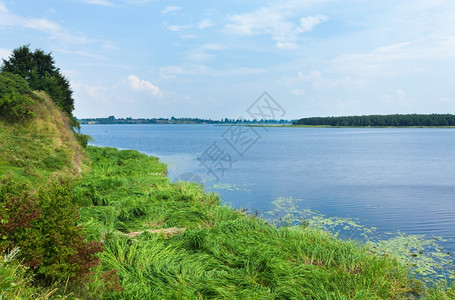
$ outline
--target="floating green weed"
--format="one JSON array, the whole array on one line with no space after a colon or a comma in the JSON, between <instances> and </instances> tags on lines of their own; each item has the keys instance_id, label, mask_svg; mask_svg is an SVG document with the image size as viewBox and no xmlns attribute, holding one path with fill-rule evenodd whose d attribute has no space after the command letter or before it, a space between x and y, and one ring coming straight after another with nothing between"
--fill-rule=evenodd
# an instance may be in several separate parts
<instances>
[{"instance_id":1,"label":"floating green weed","mask_svg":"<svg viewBox=\"0 0 455 300\"><path fill-rule=\"evenodd\" d=\"M217 183L212 186L212 188L219 190L232 191L236 191L251 192L251 189L249 189L246 187L253 185L251 184L237 184L221 183Z\"/></svg>"},{"instance_id":2,"label":"floating green weed","mask_svg":"<svg viewBox=\"0 0 455 300\"><path fill-rule=\"evenodd\" d=\"M287 226L299 226L315 228L330 232L336 236L350 237L359 240L367 246L371 252L386 257L390 257L399 261L410 268L415 275L429 281L433 281L439 279L455 279L454 274L453 255L444 250L440 243L446 241L440 237L430 237L423 235L412 235L399 232L393 233L379 234L374 226L370 228L360 224L357 220L350 218L328 217L320 213L307 209L301 209L299 203L303 200L290 197L281 197L272 202L275 208L271 211L264 213L264 217L270 222L274 224L278 227Z\"/></svg>"}]
</instances>

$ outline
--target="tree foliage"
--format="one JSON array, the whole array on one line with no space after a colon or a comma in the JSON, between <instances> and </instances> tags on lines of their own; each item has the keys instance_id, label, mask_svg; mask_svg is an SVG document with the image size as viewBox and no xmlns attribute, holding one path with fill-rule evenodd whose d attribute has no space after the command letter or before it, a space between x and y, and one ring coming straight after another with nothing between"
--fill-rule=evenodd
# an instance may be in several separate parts
<instances>
[{"instance_id":1,"label":"tree foliage","mask_svg":"<svg viewBox=\"0 0 455 300\"><path fill-rule=\"evenodd\" d=\"M32 90L42 90L47 92L60 108L71 116L74 109L74 101L72 97L72 91L68 80L55 65L55 61L51 54L52 53L45 53L42 49L38 49L33 52L28 45L25 45L13 50L12 54L7 60L3 59L3 63L1 67L2 72L8 72L16 74L24 78Z\"/></svg>"},{"instance_id":2,"label":"tree foliage","mask_svg":"<svg viewBox=\"0 0 455 300\"><path fill-rule=\"evenodd\" d=\"M18 75L7 72L0 72L0 118L10 121L15 121L25 119L33 115L32 109L34 101L31 90L26 81Z\"/></svg>"},{"instance_id":3,"label":"tree foliage","mask_svg":"<svg viewBox=\"0 0 455 300\"><path fill-rule=\"evenodd\" d=\"M358 127L367 126L390 127L419 126L455 126L455 115L447 114L408 114L404 115L398 114L392 115L374 115L352 116L326 117L317 117L303 118L293 123L293 125L308 125L315 126L319 125L334 126L360 126Z\"/></svg>"}]
</instances>

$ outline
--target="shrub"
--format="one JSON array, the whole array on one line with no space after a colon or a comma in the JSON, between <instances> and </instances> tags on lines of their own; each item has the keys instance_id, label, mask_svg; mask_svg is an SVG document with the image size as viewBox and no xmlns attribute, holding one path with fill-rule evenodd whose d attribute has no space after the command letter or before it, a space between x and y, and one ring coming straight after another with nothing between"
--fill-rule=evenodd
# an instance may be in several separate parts
<instances>
[{"instance_id":1,"label":"shrub","mask_svg":"<svg viewBox=\"0 0 455 300\"><path fill-rule=\"evenodd\" d=\"M7 177L0 181L0 254L4 252L8 249L14 247L17 241L29 234L32 226L32 222L40 217L40 213L36 197L32 195L28 192L29 187L25 184L20 183L9 177Z\"/></svg>"},{"instance_id":2,"label":"shrub","mask_svg":"<svg viewBox=\"0 0 455 300\"><path fill-rule=\"evenodd\" d=\"M31 91L24 79L17 75L5 72L1 72L0 75L0 117L9 121L18 121L33 116L32 107L33 109L34 100L31 96Z\"/></svg>"},{"instance_id":3,"label":"shrub","mask_svg":"<svg viewBox=\"0 0 455 300\"><path fill-rule=\"evenodd\" d=\"M93 139L90 135L82 134L77 132L73 133L75 134L76 141L84 148L86 148L88 144L89 141L93 141Z\"/></svg>"},{"instance_id":4,"label":"shrub","mask_svg":"<svg viewBox=\"0 0 455 300\"><path fill-rule=\"evenodd\" d=\"M58 280L62 280L68 277L79 277L85 274L98 263L98 259L93 255L102 250L101 244L97 242L85 242L82 229L76 225L78 217L77 208L73 201L73 185L71 181L60 178L53 181L39 192L39 199L42 216L35 224L36 228L40 233L41 239L34 242L40 246L41 256L43 260L41 265L36 270L38 275L46 279Z\"/></svg>"},{"instance_id":5,"label":"shrub","mask_svg":"<svg viewBox=\"0 0 455 300\"><path fill-rule=\"evenodd\" d=\"M19 75L7 72L1 72L0 75L0 97L15 91L21 94L29 94L29 96L32 92L26 80L24 79L20 76Z\"/></svg>"},{"instance_id":6,"label":"shrub","mask_svg":"<svg viewBox=\"0 0 455 300\"><path fill-rule=\"evenodd\" d=\"M9 177L1 181L0 190L0 204L3 209L0 215L0 235L3 239L0 243L0 250L5 251L14 247L20 247L19 257L25 266L29 267L37 276L36 278L47 282L62 281L68 278L81 278L88 273L90 269L98 264L98 258L94 255L102 250L102 244L98 242L86 242L82 228L76 225L78 217L77 208L73 201L73 185L70 180L59 178L53 180L35 194L28 192L28 186L21 184Z\"/></svg>"}]
</instances>

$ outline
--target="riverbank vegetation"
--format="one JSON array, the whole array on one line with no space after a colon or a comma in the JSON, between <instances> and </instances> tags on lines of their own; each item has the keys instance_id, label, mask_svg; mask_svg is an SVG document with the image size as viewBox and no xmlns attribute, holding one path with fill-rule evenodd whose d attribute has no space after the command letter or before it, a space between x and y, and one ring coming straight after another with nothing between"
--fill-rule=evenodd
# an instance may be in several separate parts
<instances>
[{"instance_id":1,"label":"riverbank vegetation","mask_svg":"<svg viewBox=\"0 0 455 300\"><path fill-rule=\"evenodd\" d=\"M297 121L293 122L293 125L322 126L347 127L351 126L356 127L428 127L455 126L455 115L447 114L405 114L407 115L399 114L392 115L374 115L352 116L326 117L315 117L303 118Z\"/></svg>"},{"instance_id":2,"label":"riverbank vegetation","mask_svg":"<svg viewBox=\"0 0 455 300\"><path fill-rule=\"evenodd\" d=\"M52 227L34 234L31 227L18 228L22 235L5 249L0 271L6 274L2 283L2 292L6 299L26 297L96 299L249 299L410 299L420 297L428 299L450 299L455 296L453 288L438 286L429 287L422 281L411 276L407 267L392 256L376 255L368 248L357 243L338 239L326 231L307 225L294 226L282 224L278 228L269 222L222 205L216 194L204 192L201 186L186 182L171 183L166 176L166 166L154 158L131 150L121 151L111 148L88 147L86 165L79 177L66 172L66 181L62 181L52 175L47 176L46 189L43 194L38 190L18 186L14 198L9 183L14 176L8 172L3 178L2 200L17 199L26 204L27 198L36 193L45 199L40 200L40 205L51 207L45 219L66 220L69 215L73 221L62 224L63 228L79 230L77 236L85 236L83 243L90 246L83 255L75 255L89 260L75 262L74 270L65 265L65 260L71 263L76 250L64 248L67 243L57 243L62 234ZM49 242L57 249L73 255L60 257L58 268L44 267L42 272L23 263L28 254L26 248L30 235L43 238L49 236ZM30 225L41 224L38 218L30 217ZM12 242L12 236L3 232L6 241ZM38 286L48 286L45 294ZM74 213L74 207L78 208L78 218ZM57 256L51 252L47 259Z\"/></svg>"},{"instance_id":3,"label":"riverbank vegetation","mask_svg":"<svg viewBox=\"0 0 455 300\"><path fill-rule=\"evenodd\" d=\"M455 289L447 284L430 284L410 274L410 268L394 255L393 249L385 254L354 241L342 240L309 222L276 224L269 220L222 205L217 194L205 192L202 186L186 182L172 183L166 175L166 166L157 159L131 150L120 151L113 148L86 147L86 140L81 141L72 129L71 115L45 92L32 91L19 77L0 73L0 79L17 84L17 88L1 93L0 128L0 299L450 299L455 297Z\"/></svg>"}]
</instances>

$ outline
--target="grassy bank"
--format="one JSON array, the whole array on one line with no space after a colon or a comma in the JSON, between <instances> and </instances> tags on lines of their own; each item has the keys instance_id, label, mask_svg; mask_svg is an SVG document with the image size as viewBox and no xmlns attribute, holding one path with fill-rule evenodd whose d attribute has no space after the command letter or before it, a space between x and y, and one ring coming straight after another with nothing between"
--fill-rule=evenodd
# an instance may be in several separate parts
<instances>
[{"instance_id":1,"label":"grassy bank","mask_svg":"<svg viewBox=\"0 0 455 300\"><path fill-rule=\"evenodd\" d=\"M90 148L87 149L92 161L90 171L78 182L75 192L77 201L83 206L80 210L80 220L92 240L104 240L105 249L101 254L100 272L115 271L124 290L110 295L122 299L180 299L275 299L407 299L430 292L423 283L408 276L408 270L397 261L371 254L368 249L354 243L336 239L326 232L309 227L289 228L277 228L257 218L220 205L217 195L204 192L200 186L189 183L171 183L165 175L165 166L153 158L134 151L120 151L110 148Z\"/></svg>"},{"instance_id":2,"label":"grassy bank","mask_svg":"<svg viewBox=\"0 0 455 300\"><path fill-rule=\"evenodd\" d=\"M84 161L87 160L87 155L79 144L70 128L68 116L61 111L45 92L35 92L35 94L40 100L35 103L33 107L34 117L20 122L9 122L0 120L0 175L11 174L29 183L34 187L38 187L46 183L50 176L59 174L63 176L77 176L84 166Z\"/></svg>"},{"instance_id":3,"label":"grassy bank","mask_svg":"<svg viewBox=\"0 0 455 300\"><path fill-rule=\"evenodd\" d=\"M338 240L325 232L309 228L276 228L259 219L220 205L217 195L205 193L200 186L188 183L171 184L163 174L166 168L155 159L133 151L119 151L108 148L88 148L92 161L91 172L81 179L76 188L77 199L83 207L80 211L81 218L89 237L94 240L103 239L106 247L101 254L101 267L103 271L117 270L121 285L125 290L116 296L124 299L203 298L233 299L237 298L352 299L396 298L419 292L420 284L407 276L407 270L394 261L372 255L366 249L352 243Z\"/></svg>"},{"instance_id":4,"label":"grassy bank","mask_svg":"<svg viewBox=\"0 0 455 300\"><path fill-rule=\"evenodd\" d=\"M444 286L428 287L424 282L410 276L408 268L392 257L374 254L367 248L353 242L340 240L325 231L309 226L277 228L266 221L222 205L217 194L205 192L201 186L191 183L173 183L166 177L166 166L157 159L132 150L122 151L111 148L88 147L85 151L78 145L68 125L67 118L42 94L43 100L35 105L35 116L28 121L13 124L0 121L1 160L0 189L1 208L0 219L0 245L3 252L0 258L0 299L282 299L450 299L455 297L455 289Z\"/></svg>"}]
</instances>

